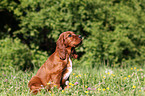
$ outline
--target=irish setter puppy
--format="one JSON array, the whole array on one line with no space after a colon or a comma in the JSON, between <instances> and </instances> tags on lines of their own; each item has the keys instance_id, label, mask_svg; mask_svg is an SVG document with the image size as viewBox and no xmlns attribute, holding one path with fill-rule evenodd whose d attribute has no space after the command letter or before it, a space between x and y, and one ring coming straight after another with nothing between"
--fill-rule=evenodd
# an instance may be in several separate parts
<instances>
[{"instance_id":1,"label":"irish setter puppy","mask_svg":"<svg viewBox=\"0 0 145 96\"><path fill-rule=\"evenodd\" d=\"M57 41L56 46L57 44L55 52L52 54L40 68L36 74L36 75L32 77L28 84L28 86L33 94L37 94L42 88L46 88L48 90L54 85L58 86L56 87L64 89L67 85L68 87L70 73L72 72L72 63L71 58L77 58L76 51L75 52L75 47L79 46L81 44L82 40L82 39L81 35L77 35L70 31L66 31L68 32L62 32L64 33L60 34L59 39Z\"/></svg>"}]
</instances>

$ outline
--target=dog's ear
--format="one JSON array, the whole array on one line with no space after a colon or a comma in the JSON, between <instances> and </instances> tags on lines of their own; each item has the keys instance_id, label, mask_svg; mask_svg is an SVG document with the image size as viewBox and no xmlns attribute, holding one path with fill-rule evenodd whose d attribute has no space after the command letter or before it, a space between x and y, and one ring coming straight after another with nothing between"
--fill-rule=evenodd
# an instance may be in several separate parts
<instances>
[{"instance_id":1,"label":"dog's ear","mask_svg":"<svg viewBox=\"0 0 145 96\"><path fill-rule=\"evenodd\" d=\"M77 59L78 55L77 56L75 48L72 48L71 52L71 56L75 59Z\"/></svg>"},{"instance_id":2,"label":"dog's ear","mask_svg":"<svg viewBox=\"0 0 145 96\"><path fill-rule=\"evenodd\" d=\"M59 40L58 38L56 45L57 43L57 48L59 55L60 59L65 60L66 58L67 50L66 52L66 47L64 43L65 42L64 39L64 34L63 33L59 36Z\"/></svg>"}]
</instances>

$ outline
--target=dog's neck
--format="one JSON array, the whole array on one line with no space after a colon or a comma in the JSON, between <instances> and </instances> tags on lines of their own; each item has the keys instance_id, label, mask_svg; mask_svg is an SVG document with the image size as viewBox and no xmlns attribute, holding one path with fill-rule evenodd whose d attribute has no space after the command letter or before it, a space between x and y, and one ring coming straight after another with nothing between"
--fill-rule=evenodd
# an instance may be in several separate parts
<instances>
[{"instance_id":1,"label":"dog's neck","mask_svg":"<svg viewBox=\"0 0 145 96\"><path fill-rule=\"evenodd\" d=\"M67 51L67 53L70 57L71 53L72 47L67 47L66 49Z\"/></svg>"},{"instance_id":2,"label":"dog's neck","mask_svg":"<svg viewBox=\"0 0 145 96\"><path fill-rule=\"evenodd\" d=\"M72 47L67 47L66 50L67 51L66 54L66 58L70 58L71 57ZM59 56L58 49L56 47L55 54L58 54L55 56Z\"/></svg>"}]
</instances>

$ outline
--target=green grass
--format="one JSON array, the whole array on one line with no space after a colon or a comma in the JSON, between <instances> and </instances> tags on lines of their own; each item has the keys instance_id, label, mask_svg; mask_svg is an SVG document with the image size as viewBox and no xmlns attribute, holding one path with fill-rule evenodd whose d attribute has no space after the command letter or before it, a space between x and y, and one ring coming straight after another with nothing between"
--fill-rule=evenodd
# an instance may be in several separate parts
<instances>
[{"instance_id":1,"label":"green grass","mask_svg":"<svg viewBox=\"0 0 145 96\"><path fill-rule=\"evenodd\" d=\"M46 92L44 89L37 95L40 96L45 96L49 95L52 96L74 95L78 96L82 95L83 96L87 95L92 96L103 96L107 95L112 96L144 96L145 94L145 79L144 81L145 76L144 71L145 73L145 67L142 68L133 66L132 67L122 68L112 68L108 67L104 66L106 67L100 67L99 69L83 68L73 68L73 71L70 77L70 88L63 91L58 89L54 87L50 92ZM13 70L12 72L2 71L0 74L0 95L3 96L26 96L30 94L27 85L32 76L36 74L37 70L36 68L35 72L25 72L19 71L17 72L12 69ZM77 86L73 84L76 82L78 82Z\"/></svg>"}]
</instances>

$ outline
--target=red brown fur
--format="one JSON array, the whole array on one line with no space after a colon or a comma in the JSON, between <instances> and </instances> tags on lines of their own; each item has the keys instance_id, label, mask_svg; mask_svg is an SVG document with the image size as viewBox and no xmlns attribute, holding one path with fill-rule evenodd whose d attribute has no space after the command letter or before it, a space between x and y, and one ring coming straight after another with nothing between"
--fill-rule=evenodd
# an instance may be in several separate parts
<instances>
[{"instance_id":1,"label":"red brown fur","mask_svg":"<svg viewBox=\"0 0 145 96\"><path fill-rule=\"evenodd\" d=\"M65 82L70 78L64 75L68 75L72 72L68 69L72 67L70 58L73 57L73 58L77 58L76 51L75 52L75 47L77 47L82 41L81 36L79 35L77 35L70 31L66 31L68 32L63 32L59 37L56 44L57 44L55 52L52 54L40 68L36 74L36 75L32 77L28 84L28 86L33 94L37 94L42 88L46 88L48 91L53 85L55 85L59 88L61 87L64 88L66 87ZM53 82L53 84L48 85L49 82Z\"/></svg>"}]
</instances>

